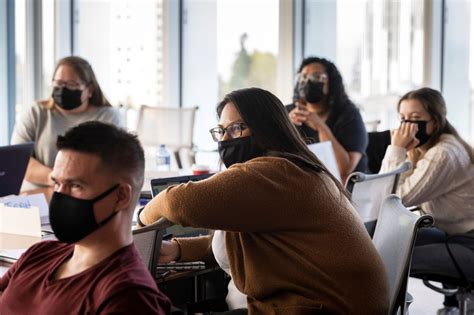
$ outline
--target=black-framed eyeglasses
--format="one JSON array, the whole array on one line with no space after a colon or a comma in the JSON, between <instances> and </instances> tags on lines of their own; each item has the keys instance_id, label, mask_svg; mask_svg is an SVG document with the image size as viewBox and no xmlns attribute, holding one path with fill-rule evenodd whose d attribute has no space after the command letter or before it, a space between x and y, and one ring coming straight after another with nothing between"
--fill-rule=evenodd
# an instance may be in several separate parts
<instances>
[{"instance_id":1,"label":"black-framed eyeglasses","mask_svg":"<svg viewBox=\"0 0 474 315\"><path fill-rule=\"evenodd\" d=\"M244 123L238 122L240 123L233 123L228 126L225 128L218 126L211 129L209 131L211 134L214 141L217 142L222 141L223 137L226 132L231 139L237 138L242 136L242 131L248 128L248 126Z\"/></svg>"},{"instance_id":2,"label":"black-framed eyeglasses","mask_svg":"<svg viewBox=\"0 0 474 315\"><path fill-rule=\"evenodd\" d=\"M79 90L83 84L75 81L67 81L57 80L53 80L52 83L53 87L67 87L68 89L75 90Z\"/></svg>"}]
</instances>

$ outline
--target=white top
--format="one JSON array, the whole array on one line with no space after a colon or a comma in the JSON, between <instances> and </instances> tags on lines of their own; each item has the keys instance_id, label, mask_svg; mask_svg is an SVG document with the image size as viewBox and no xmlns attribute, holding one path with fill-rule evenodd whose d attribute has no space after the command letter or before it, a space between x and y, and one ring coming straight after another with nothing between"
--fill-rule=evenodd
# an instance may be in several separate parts
<instances>
[{"instance_id":1,"label":"white top","mask_svg":"<svg viewBox=\"0 0 474 315\"><path fill-rule=\"evenodd\" d=\"M212 250L215 258L220 268L224 270L230 277L231 275L229 263L227 252L225 244L225 231L217 230L214 233L212 241ZM235 285L232 278L231 279L228 285L228 292L226 300L229 310L241 308L247 308L247 296L238 290Z\"/></svg>"},{"instance_id":2,"label":"white top","mask_svg":"<svg viewBox=\"0 0 474 315\"><path fill-rule=\"evenodd\" d=\"M452 135L445 134L440 137L440 142L428 150L411 171L401 174L397 191L405 206L420 205L424 213L431 214L435 220L435 226L450 234L465 233L474 229L474 166L471 162L468 154L460 142ZM380 174L393 170L407 159L407 151L403 148L390 145L387 149L381 168Z\"/></svg>"}]
</instances>

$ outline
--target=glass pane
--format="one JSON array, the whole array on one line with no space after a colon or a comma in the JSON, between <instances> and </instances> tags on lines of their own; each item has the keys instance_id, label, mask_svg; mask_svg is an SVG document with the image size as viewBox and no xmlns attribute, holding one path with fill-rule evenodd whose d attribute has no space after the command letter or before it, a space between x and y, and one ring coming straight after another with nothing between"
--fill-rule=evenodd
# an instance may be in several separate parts
<instances>
[{"instance_id":1,"label":"glass pane","mask_svg":"<svg viewBox=\"0 0 474 315\"><path fill-rule=\"evenodd\" d=\"M336 63L342 74L349 94L358 103L364 105L362 109L366 120L387 118L380 127L388 127L384 123L389 120L387 116L393 115L394 103L399 95L421 86L423 82L424 24L424 9L423 0L408 0L404 1L390 0L337 0L337 56Z\"/></svg>"},{"instance_id":2,"label":"glass pane","mask_svg":"<svg viewBox=\"0 0 474 315\"><path fill-rule=\"evenodd\" d=\"M277 71L277 64L282 69L281 61L285 58L291 58L291 54L285 57L279 51L281 21L280 0L184 0L183 5L182 54L182 106L198 105L194 137L194 143L199 149L212 150L216 148L216 144L209 133L209 129L216 125L216 103L227 93L233 90L246 87L255 86L269 90L278 95L277 84L283 75ZM216 168L218 158L215 153L206 154L198 150L197 163L210 165L212 169ZM291 64L290 62L287 73L291 73ZM291 85L291 74L287 83ZM291 43L291 38L286 39Z\"/></svg>"},{"instance_id":3,"label":"glass pane","mask_svg":"<svg viewBox=\"0 0 474 315\"><path fill-rule=\"evenodd\" d=\"M106 96L113 105L123 104L130 105L148 104L152 106L163 105L164 101L165 64L163 50L164 45L163 0L148 0L94 1L80 0L75 2L75 32L74 53L87 59L91 64L98 78L100 84Z\"/></svg>"},{"instance_id":4,"label":"glass pane","mask_svg":"<svg viewBox=\"0 0 474 315\"><path fill-rule=\"evenodd\" d=\"M42 0L42 69L43 67L42 76L42 88L41 95L43 98L47 98L51 92L50 88L54 70L55 62L55 32L54 28L55 24L55 0Z\"/></svg>"},{"instance_id":5,"label":"glass pane","mask_svg":"<svg viewBox=\"0 0 474 315\"><path fill-rule=\"evenodd\" d=\"M26 29L26 0L19 0L15 2L15 46L16 68L16 117L18 117L18 114L21 110L25 104L26 95L26 90L28 86L27 79L25 75L27 71L26 57L27 52L26 42L27 44Z\"/></svg>"},{"instance_id":6,"label":"glass pane","mask_svg":"<svg viewBox=\"0 0 474 315\"><path fill-rule=\"evenodd\" d=\"M470 6L470 72L469 70L470 76L470 98L471 116L470 121L471 133L469 141L471 145L474 145L474 5L471 1Z\"/></svg>"},{"instance_id":7,"label":"glass pane","mask_svg":"<svg viewBox=\"0 0 474 315\"><path fill-rule=\"evenodd\" d=\"M218 0L217 5L217 50L219 85L219 98L223 97L226 93L239 88L254 86L264 88L276 94L277 64L279 31L279 0Z\"/></svg>"}]
</instances>

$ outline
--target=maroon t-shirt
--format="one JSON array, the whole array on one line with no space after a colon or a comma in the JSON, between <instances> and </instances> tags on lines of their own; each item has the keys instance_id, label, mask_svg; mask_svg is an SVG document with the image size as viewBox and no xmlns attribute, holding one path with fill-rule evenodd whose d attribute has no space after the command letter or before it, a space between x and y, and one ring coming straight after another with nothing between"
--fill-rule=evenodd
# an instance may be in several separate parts
<instances>
[{"instance_id":1,"label":"maroon t-shirt","mask_svg":"<svg viewBox=\"0 0 474 315\"><path fill-rule=\"evenodd\" d=\"M98 264L76 275L58 280L54 280L53 276L58 267L73 254L74 246L54 241L45 241L34 245L28 249L0 280L0 311L1 315L14 314L108 314L112 313L131 314L170 314L170 301L157 288L156 284L146 268L133 244L123 247Z\"/></svg>"}]
</instances>

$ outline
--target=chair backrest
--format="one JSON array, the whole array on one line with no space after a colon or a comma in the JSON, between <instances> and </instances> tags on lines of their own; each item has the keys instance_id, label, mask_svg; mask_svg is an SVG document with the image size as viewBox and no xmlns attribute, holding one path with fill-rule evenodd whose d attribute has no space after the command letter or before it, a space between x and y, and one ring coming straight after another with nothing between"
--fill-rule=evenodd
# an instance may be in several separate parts
<instances>
[{"instance_id":1,"label":"chair backrest","mask_svg":"<svg viewBox=\"0 0 474 315\"><path fill-rule=\"evenodd\" d=\"M381 167L382 161L385 155L386 150L391 141L391 135L390 130L386 130L379 132L375 131L371 132L368 132L368 144L366 152L368 159L368 166L371 173L378 173Z\"/></svg>"},{"instance_id":2,"label":"chair backrest","mask_svg":"<svg viewBox=\"0 0 474 315\"><path fill-rule=\"evenodd\" d=\"M160 254L160 249L163 237L165 233L167 227L172 226L169 222L165 220L160 220L155 223L139 229L136 229L132 231L134 243L142 259L153 277L156 277L157 265Z\"/></svg>"},{"instance_id":3,"label":"chair backrest","mask_svg":"<svg viewBox=\"0 0 474 315\"><path fill-rule=\"evenodd\" d=\"M136 131L143 146L152 146L157 147L161 144L165 144L169 148L176 150L183 148L193 149L193 135L196 111L198 107L181 108L177 107L157 107L142 105L139 111Z\"/></svg>"},{"instance_id":4,"label":"chair backrest","mask_svg":"<svg viewBox=\"0 0 474 315\"><path fill-rule=\"evenodd\" d=\"M433 218L428 215L418 216L404 207L399 197L395 195L391 195L384 199L377 222L373 242L379 253L384 263L388 279L389 288L390 308L389 314L396 314L398 309L401 308L400 314L404 314L406 289L408 280L413 249L419 227L430 227L434 222Z\"/></svg>"},{"instance_id":5,"label":"chair backrest","mask_svg":"<svg viewBox=\"0 0 474 315\"><path fill-rule=\"evenodd\" d=\"M396 169L390 172L381 174L367 174L360 172L356 172L349 175L346 182L346 189L351 193L353 202L356 209L364 223L375 221L378 217L381 205L385 197L396 192L398 181L400 174L410 169L411 165L409 162L405 162Z\"/></svg>"}]
</instances>

